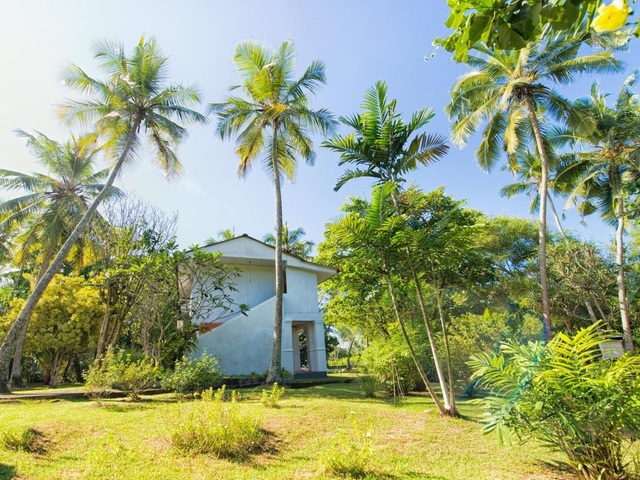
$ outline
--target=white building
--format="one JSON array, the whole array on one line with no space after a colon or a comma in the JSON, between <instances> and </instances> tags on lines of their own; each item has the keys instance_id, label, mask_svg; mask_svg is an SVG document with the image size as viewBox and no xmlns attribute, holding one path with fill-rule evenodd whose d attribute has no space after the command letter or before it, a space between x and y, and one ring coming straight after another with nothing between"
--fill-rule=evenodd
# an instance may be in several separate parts
<instances>
[{"instance_id":1,"label":"white building","mask_svg":"<svg viewBox=\"0 0 640 480\"><path fill-rule=\"evenodd\" d=\"M207 318L200 320L201 330L195 355L205 352L218 357L224 375L235 375L255 373L262 374L268 370L273 346L275 299L274 247L245 235L203 247L205 251L222 253L222 262L239 269L240 275L235 281L238 292L232 292L235 304L246 304L250 309L243 315L238 308L221 316L219 312L214 312ZM283 302L282 367L297 377L324 377L327 371L323 321L318 304L318 284L335 274L337 270L309 262L293 255L283 254L283 262L285 266L285 291Z\"/></svg>"}]
</instances>

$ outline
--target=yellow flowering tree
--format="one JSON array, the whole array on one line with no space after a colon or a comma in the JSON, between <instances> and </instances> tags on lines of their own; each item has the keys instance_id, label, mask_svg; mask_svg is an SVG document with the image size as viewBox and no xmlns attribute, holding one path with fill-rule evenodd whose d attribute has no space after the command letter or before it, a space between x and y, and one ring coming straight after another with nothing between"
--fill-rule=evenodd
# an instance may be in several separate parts
<instances>
[{"instance_id":1,"label":"yellow flowering tree","mask_svg":"<svg viewBox=\"0 0 640 480\"><path fill-rule=\"evenodd\" d=\"M47 372L48 382L51 387L59 384L64 365L75 357L89 352L95 349L100 322L104 308L100 300L97 288L91 285L83 277L69 277L57 274L54 278L35 310L30 323L25 344L25 352L35 356ZM0 322L0 324L7 324L23 306L25 299L14 299L11 304L10 309Z\"/></svg>"}]
</instances>

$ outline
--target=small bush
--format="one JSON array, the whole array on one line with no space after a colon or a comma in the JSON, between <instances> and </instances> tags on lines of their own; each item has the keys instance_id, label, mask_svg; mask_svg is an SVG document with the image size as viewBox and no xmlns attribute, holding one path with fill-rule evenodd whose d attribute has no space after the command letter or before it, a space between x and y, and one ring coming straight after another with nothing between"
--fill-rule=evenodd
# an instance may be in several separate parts
<instances>
[{"instance_id":1,"label":"small bush","mask_svg":"<svg viewBox=\"0 0 640 480\"><path fill-rule=\"evenodd\" d=\"M404 343L404 339L400 337L393 337L382 341L373 341L363 352L360 359L360 366L367 375L374 376L382 388L397 395L402 395L415 389L420 384L420 378L414 363ZM428 374L430 369L429 365L425 359L422 363Z\"/></svg>"},{"instance_id":2,"label":"small bush","mask_svg":"<svg viewBox=\"0 0 640 480\"><path fill-rule=\"evenodd\" d=\"M535 439L565 454L568 462L578 476L586 480L616 480L629 477L628 466L625 460L625 452L640 436L640 356L625 355L617 360L601 360L599 345L606 337L596 330L602 325L595 324L570 337L562 333L553 338L546 346L538 343L523 345L512 343L502 344L500 355L478 355L470 361L483 385L492 390L495 396L484 400L492 415L485 431L497 430L501 439L508 439L509 433L514 433L520 440Z\"/></svg>"},{"instance_id":3,"label":"small bush","mask_svg":"<svg viewBox=\"0 0 640 480\"><path fill-rule=\"evenodd\" d=\"M266 389L262 391L261 398L261 404L266 407L273 408L278 408L279 406L278 402L283 395L285 391L285 387L279 387L277 382L272 385L271 389Z\"/></svg>"},{"instance_id":4,"label":"small bush","mask_svg":"<svg viewBox=\"0 0 640 480\"><path fill-rule=\"evenodd\" d=\"M373 454L373 437L371 428L362 429L359 424L356 417L352 413L352 426L350 430L340 429L328 447L323 453L322 457L325 468L330 474L341 477L350 478L363 478L374 472L375 468L375 462Z\"/></svg>"},{"instance_id":5,"label":"small bush","mask_svg":"<svg viewBox=\"0 0 640 480\"><path fill-rule=\"evenodd\" d=\"M111 386L116 389L126 392L132 400L138 400L141 392L152 385L158 380L160 372L152 359L147 357L137 358L130 353L120 352L114 356L108 365L108 375Z\"/></svg>"},{"instance_id":6,"label":"small bush","mask_svg":"<svg viewBox=\"0 0 640 480\"><path fill-rule=\"evenodd\" d=\"M217 358L204 353L201 357L194 359L184 358L176 363L174 371L167 375L162 381L162 387L182 395L192 395L219 384L221 379L220 369Z\"/></svg>"},{"instance_id":7,"label":"small bush","mask_svg":"<svg viewBox=\"0 0 640 480\"><path fill-rule=\"evenodd\" d=\"M261 448L265 440L265 436L259 418L243 415L240 410L236 395L233 391L228 402L223 401L228 396L224 387L214 392L213 388L203 391L200 400L182 406L184 410L175 418L169 421L170 425L168 429L172 446L177 450L184 453L205 454L210 454L219 458L242 459Z\"/></svg>"},{"instance_id":8,"label":"small bush","mask_svg":"<svg viewBox=\"0 0 640 480\"><path fill-rule=\"evenodd\" d=\"M85 383L84 388L87 395L94 401L100 401L106 394L110 386L110 381L108 368L113 354L109 351L106 356L101 359L96 359L84 373Z\"/></svg>"},{"instance_id":9,"label":"small bush","mask_svg":"<svg viewBox=\"0 0 640 480\"><path fill-rule=\"evenodd\" d=\"M101 359L97 359L85 374L85 389L91 398L99 399L103 397L109 387L126 392L132 400L138 400L141 391L153 385L159 378L159 371L151 358L138 356L120 351L116 354L109 352Z\"/></svg>"},{"instance_id":10,"label":"small bush","mask_svg":"<svg viewBox=\"0 0 640 480\"><path fill-rule=\"evenodd\" d=\"M20 430L11 430L5 431L0 434L0 445L6 450L30 452L35 451L35 444L39 434L34 428L27 428Z\"/></svg>"},{"instance_id":11,"label":"small bush","mask_svg":"<svg viewBox=\"0 0 640 480\"><path fill-rule=\"evenodd\" d=\"M356 382L359 387L362 391L366 399L367 398L375 398L375 393L379 386L379 383L375 376L371 375L362 375L357 377Z\"/></svg>"}]
</instances>

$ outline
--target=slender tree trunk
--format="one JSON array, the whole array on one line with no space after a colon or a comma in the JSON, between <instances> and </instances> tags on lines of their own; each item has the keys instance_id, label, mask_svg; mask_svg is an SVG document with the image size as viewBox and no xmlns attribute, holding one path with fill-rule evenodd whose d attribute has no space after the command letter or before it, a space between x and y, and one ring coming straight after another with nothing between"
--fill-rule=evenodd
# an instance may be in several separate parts
<instances>
[{"instance_id":1,"label":"slender tree trunk","mask_svg":"<svg viewBox=\"0 0 640 480\"><path fill-rule=\"evenodd\" d=\"M556 225L557 228L564 240L567 240L567 236L563 228L558 214L551 196L548 196L548 199Z\"/></svg>"},{"instance_id":2,"label":"slender tree trunk","mask_svg":"<svg viewBox=\"0 0 640 480\"><path fill-rule=\"evenodd\" d=\"M549 180L548 175L549 163L547 153L543 142L543 138L533 102L529 94L524 97L535 138L537 149L540 156L541 169L541 173L539 189L540 200L539 219L539 268L541 288L542 311L544 331L543 338L546 343L550 340L552 331L550 309L548 286L547 261L547 208L548 188Z\"/></svg>"},{"instance_id":3,"label":"slender tree trunk","mask_svg":"<svg viewBox=\"0 0 640 480\"><path fill-rule=\"evenodd\" d=\"M274 324L273 347L270 365L268 375L266 380L266 384L281 383L283 379L282 372L282 346L283 314L284 272L282 258L282 237L283 225L281 185L280 171L277 154L277 140L278 126L276 122L273 128L273 148L271 154L271 158L274 177L276 215L275 254L275 303Z\"/></svg>"},{"instance_id":4,"label":"slender tree trunk","mask_svg":"<svg viewBox=\"0 0 640 480\"><path fill-rule=\"evenodd\" d=\"M420 281L415 271L412 268L412 274L416 290L417 297L423 320L428 337L439 383L443 398L444 408L447 412L452 412L452 402L447 392L447 382L445 378L440 358L438 353L434 335L431 327L427 313Z\"/></svg>"},{"instance_id":5,"label":"slender tree trunk","mask_svg":"<svg viewBox=\"0 0 640 480\"><path fill-rule=\"evenodd\" d=\"M623 243L625 211L624 206L624 200L621 196L618 200L616 208L616 215L618 219L618 224L616 232L616 263L618 266L617 280L618 288L618 296L625 350L632 353L634 352L632 333L628 309L628 304L624 274L624 243Z\"/></svg>"},{"instance_id":6,"label":"slender tree trunk","mask_svg":"<svg viewBox=\"0 0 640 480\"><path fill-rule=\"evenodd\" d=\"M0 393L10 393L8 384L9 368L12 354L15 350L16 342L20 333L28 323L36 306L55 274L59 272L63 263L72 247L84 230L115 180L125 159L129 152L137 133L140 123L138 119L133 126L123 150L104 186L96 197L57 254L49 267L36 284L31 294L27 299L23 308L9 330L0 348Z\"/></svg>"},{"instance_id":7,"label":"slender tree trunk","mask_svg":"<svg viewBox=\"0 0 640 480\"><path fill-rule=\"evenodd\" d=\"M447 369L449 393L449 397L451 401L451 406L450 411L452 416L457 416L457 413L455 405L455 400L454 381L448 336L445 320L444 310L442 305L442 301L439 289L436 289L436 299L440 322L443 335L443 340L445 352L445 356L447 361Z\"/></svg>"},{"instance_id":8,"label":"slender tree trunk","mask_svg":"<svg viewBox=\"0 0 640 480\"><path fill-rule=\"evenodd\" d=\"M403 320L400 314L391 277L389 273L385 273L394 312L410 354L421 378L429 394L436 405L441 415L447 415L449 414L447 410L443 405L432 386L427 377L423 367L418 358L411 342Z\"/></svg>"},{"instance_id":9,"label":"slender tree trunk","mask_svg":"<svg viewBox=\"0 0 640 480\"><path fill-rule=\"evenodd\" d=\"M352 368L350 359L353 346L355 342L356 337L354 336L350 342L349 345L347 352L346 362L346 366L347 370L351 370Z\"/></svg>"},{"instance_id":10,"label":"slender tree trunk","mask_svg":"<svg viewBox=\"0 0 640 480\"><path fill-rule=\"evenodd\" d=\"M22 360L24 344L28 328L28 321L19 333L16 343L10 378L10 387L23 387L22 374ZM43 259L43 261L36 278L36 283L38 282L51 263L51 259L53 258L54 252L52 248L48 248Z\"/></svg>"}]
</instances>

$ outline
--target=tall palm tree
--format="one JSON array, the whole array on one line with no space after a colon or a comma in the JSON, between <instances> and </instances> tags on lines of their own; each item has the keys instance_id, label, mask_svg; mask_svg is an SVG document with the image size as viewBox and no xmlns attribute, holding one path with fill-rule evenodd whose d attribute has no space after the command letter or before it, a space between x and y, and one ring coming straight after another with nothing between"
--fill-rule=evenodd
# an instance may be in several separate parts
<instances>
[{"instance_id":1,"label":"tall palm tree","mask_svg":"<svg viewBox=\"0 0 640 480\"><path fill-rule=\"evenodd\" d=\"M35 279L36 283L48 268L54 255L86 211L91 200L105 187L101 182L108 176L108 168L94 173L94 158L98 150L95 143L75 139L62 144L38 132L35 136L18 130L19 135L27 138L27 145L39 162L49 172L26 174L0 168L0 187L9 190L19 190L27 193L0 204L0 231L5 232L18 228L22 231L16 238L15 262L22 268L34 260L34 250L40 250L39 263ZM16 343L10 382L13 386L21 386L21 358L27 323L25 323ZM84 264L83 253L83 238L79 237L71 253L75 264L80 267ZM107 189L107 197L118 196L122 193L114 187Z\"/></svg>"},{"instance_id":2,"label":"tall palm tree","mask_svg":"<svg viewBox=\"0 0 640 480\"><path fill-rule=\"evenodd\" d=\"M308 94L313 94L318 87L326 82L323 62L313 61L298 80L293 76L296 58L293 41L284 41L274 52L255 42L244 42L236 45L234 63L243 84L231 88L240 90L243 96L228 96L223 102L210 104L210 111L216 114L218 119L216 132L223 140L236 135L236 152L240 158L238 173L241 178L247 176L255 159L261 157L266 172L273 181L275 192L276 225L275 232L275 275L276 279L274 342L267 383L282 381L281 365L283 289L282 252L282 234L283 230L281 184L283 178L290 181L295 179L298 155L310 165L314 164L315 154L310 134L314 132L328 133L334 128L335 120L326 109L310 110Z\"/></svg>"},{"instance_id":3,"label":"tall palm tree","mask_svg":"<svg viewBox=\"0 0 640 480\"><path fill-rule=\"evenodd\" d=\"M417 133L434 117L432 108L425 108L413 113L409 122L405 123L400 114L396 112L396 100L387 100L388 85L383 81L379 81L365 92L361 113L339 118L342 123L354 130L346 136L336 135L321 145L340 154L339 165L350 164L357 166L353 170L347 169L337 182L334 190L339 190L344 184L353 179L363 177L375 178L375 184L381 184L390 181L400 186L405 180L403 175L416 169L418 164L427 165L440 159L447 153L448 147L445 137L437 134Z\"/></svg>"},{"instance_id":4,"label":"tall palm tree","mask_svg":"<svg viewBox=\"0 0 640 480\"><path fill-rule=\"evenodd\" d=\"M503 151L512 156L532 139L540 162L539 194L540 198L539 219L539 262L544 332L544 337L547 341L551 335L551 326L546 257L547 233L547 204L549 181L549 152L544 140L543 125L552 121L567 125L575 131L584 132L593 129L592 120L550 85L571 83L578 74L597 74L617 72L621 71L621 63L614 58L610 50L580 55L579 49L586 41L593 40L589 33L569 38L561 35L547 36L516 51L495 52L480 43L474 47L479 55L469 55L467 62L474 70L461 76L452 87L452 100L445 110L452 121L452 140L461 146L466 144L470 136L484 125L481 141L476 153L478 162L483 169L490 172L501 158ZM616 46L612 39L610 46Z\"/></svg>"},{"instance_id":5,"label":"tall palm tree","mask_svg":"<svg viewBox=\"0 0 640 480\"><path fill-rule=\"evenodd\" d=\"M308 259L313 248L314 242L302 239L306 232L303 228L299 228L291 230L287 222L283 223L282 242L282 249L283 253L296 255L304 259ZM275 245L276 241L274 234L268 233L263 238L264 243Z\"/></svg>"},{"instance_id":6,"label":"tall palm tree","mask_svg":"<svg viewBox=\"0 0 640 480\"><path fill-rule=\"evenodd\" d=\"M575 139L587 149L568 157L560 168L559 179L572 184L574 188L568 201L577 203L581 214L586 215L597 212L616 229L616 252L618 297L625 348L628 352L634 350L625 281L624 246L624 238L625 222L628 214L626 204L628 198L637 188L637 183L640 178L640 102L638 95L634 95L632 89L636 84L637 71L625 81L619 93L613 109L606 104L606 95L601 93L597 84L593 85L590 98L577 101L576 105L584 108L593 115L596 121L596 128L589 136Z\"/></svg>"},{"instance_id":7,"label":"tall palm tree","mask_svg":"<svg viewBox=\"0 0 640 480\"><path fill-rule=\"evenodd\" d=\"M19 315L7 334L0 348L0 392L9 391L7 383L9 362L18 334L29 320L36 305L53 277L57 273L72 247L93 216L98 206L107 194L124 163L140 151L144 139L153 153L153 158L168 177L175 176L181 172L181 165L174 150L176 145L188 134L182 123L207 121L203 115L189 108L199 102L198 94L193 88L176 84L167 84L167 58L152 39L147 41L142 37L131 55L127 56L122 45L118 43L106 42L96 43L94 56L101 61L101 66L107 76L106 80L96 80L77 66L70 64L64 74L65 84L85 97L78 100L71 100L60 108L60 116L68 122L94 128L96 136L105 140L104 149L114 161L104 187L95 198L35 286Z\"/></svg>"}]
</instances>

